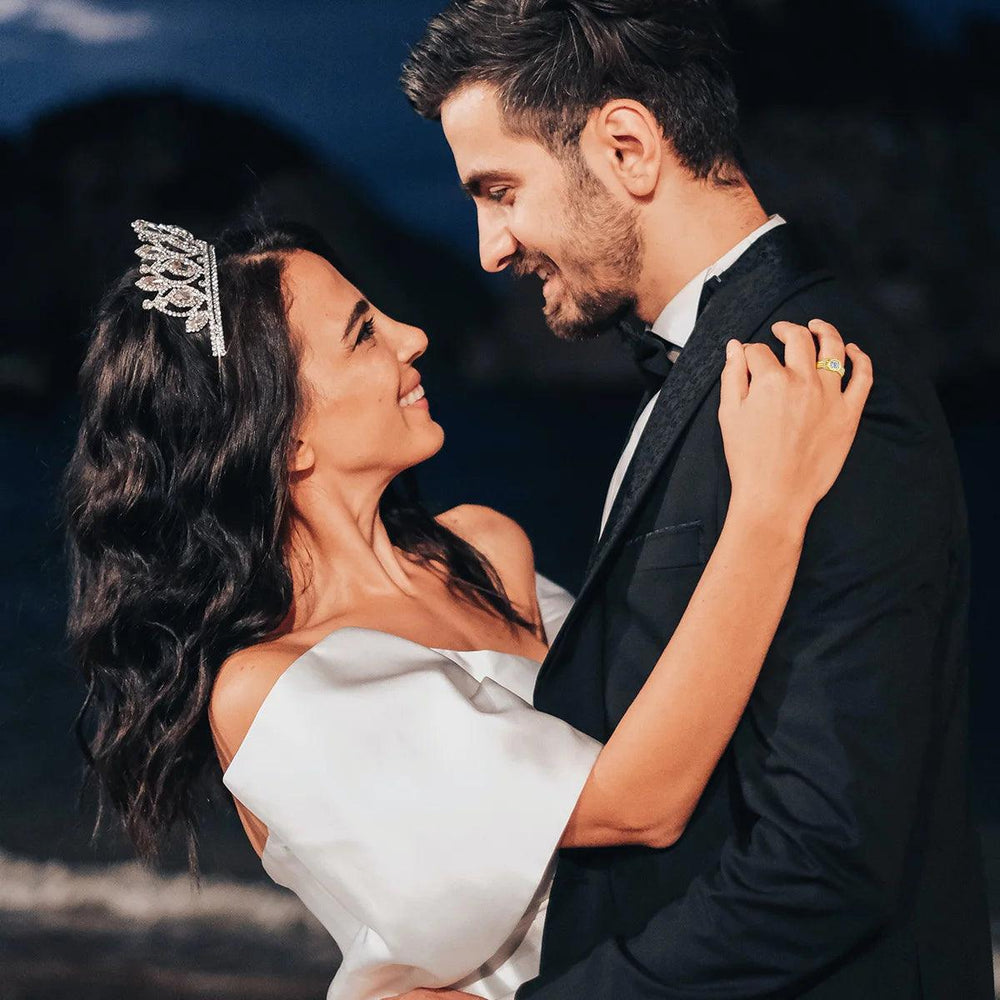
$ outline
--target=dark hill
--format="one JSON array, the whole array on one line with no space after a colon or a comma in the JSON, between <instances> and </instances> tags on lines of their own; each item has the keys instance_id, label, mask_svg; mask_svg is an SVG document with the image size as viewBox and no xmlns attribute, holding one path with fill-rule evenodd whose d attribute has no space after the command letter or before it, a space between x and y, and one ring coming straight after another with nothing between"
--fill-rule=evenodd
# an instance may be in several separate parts
<instances>
[{"instance_id":1,"label":"dark hill","mask_svg":"<svg viewBox=\"0 0 1000 1000\"><path fill-rule=\"evenodd\" d=\"M432 362L449 358L471 326L484 326L491 312L489 292L484 288L474 261L467 263L442 246L408 232L376 209L358 185L323 161L308 145L250 112L178 92L128 92L112 94L46 115L22 138L0 140L0 240L19 249L8 266L4 325L0 329L0 393L10 402L40 401L64 394L73 383L88 318L106 283L135 260L129 221L138 217L179 224L206 238L242 213L257 210L314 224L324 232L349 268L365 280L365 290L385 311L425 327L433 340Z\"/></svg>"}]
</instances>

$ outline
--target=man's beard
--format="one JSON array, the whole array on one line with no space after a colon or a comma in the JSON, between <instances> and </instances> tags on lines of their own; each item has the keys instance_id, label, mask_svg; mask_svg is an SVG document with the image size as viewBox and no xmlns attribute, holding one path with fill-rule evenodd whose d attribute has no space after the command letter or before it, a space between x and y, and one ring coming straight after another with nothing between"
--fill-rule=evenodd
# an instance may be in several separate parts
<instances>
[{"instance_id":1,"label":"man's beard","mask_svg":"<svg viewBox=\"0 0 1000 1000\"><path fill-rule=\"evenodd\" d=\"M546 323L558 338L570 341L583 341L602 335L626 312L635 306L636 296L635 285L642 263L642 243L637 222L638 212L627 208L616 201L584 163L580 162L567 169L567 194L563 212L566 223L559 267L547 256L518 250L512 266L518 275L527 275L546 265L557 271L564 285L560 308L545 315ZM567 271L578 276L576 285L572 287L567 279Z\"/></svg>"}]
</instances>

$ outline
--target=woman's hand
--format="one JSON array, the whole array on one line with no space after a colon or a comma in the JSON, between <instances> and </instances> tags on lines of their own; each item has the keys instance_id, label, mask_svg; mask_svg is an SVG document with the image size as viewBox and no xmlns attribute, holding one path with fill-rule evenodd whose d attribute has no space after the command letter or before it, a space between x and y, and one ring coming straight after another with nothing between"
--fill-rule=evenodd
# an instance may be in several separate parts
<instances>
[{"instance_id":1,"label":"woman's hand","mask_svg":"<svg viewBox=\"0 0 1000 1000\"><path fill-rule=\"evenodd\" d=\"M727 347L727 363L723 373L719 416L732 485L732 507L796 520L803 528L813 509L833 485L850 450L873 380L871 359L854 344L845 345L837 329L825 321L812 320L808 328L787 322L776 323L771 330L785 346L785 364L781 364L770 348L762 344L741 344L733 339ZM847 355L854 366L846 391L838 374L816 368L818 358L833 358L843 363Z\"/></svg>"}]
</instances>

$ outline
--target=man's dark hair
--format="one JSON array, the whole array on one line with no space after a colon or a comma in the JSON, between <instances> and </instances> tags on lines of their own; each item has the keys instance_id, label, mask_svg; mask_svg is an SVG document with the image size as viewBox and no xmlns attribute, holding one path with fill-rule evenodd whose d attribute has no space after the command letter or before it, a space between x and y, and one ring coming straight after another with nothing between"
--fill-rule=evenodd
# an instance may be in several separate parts
<instances>
[{"instance_id":1,"label":"man's dark hair","mask_svg":"<svg viewBox=\"0 0 1000 1000\"><path fill-rule=\"evenodd\" d=\"M434 18L404 64L401 83L410 103L421 116L438 121L443 101L465 85L482 82L496 86L506 128L515 134L535 138L556 153L574 151L589 114L609 100L621 96L639 101L652 112L683 165L700 179L731 180L738 164L737 107L723 25L715 0L454 0Z\"/></svg>"}]
</instances>

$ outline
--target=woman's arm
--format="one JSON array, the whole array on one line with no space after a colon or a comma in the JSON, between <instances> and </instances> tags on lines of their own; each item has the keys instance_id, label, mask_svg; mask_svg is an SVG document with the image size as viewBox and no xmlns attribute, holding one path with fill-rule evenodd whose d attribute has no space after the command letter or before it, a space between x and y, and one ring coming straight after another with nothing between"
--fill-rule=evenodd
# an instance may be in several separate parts
<instances>
[{"instance_id":1,"label":"woman's arm","mask_svg":"<svg viewBox=\"0 0 1000 1000\"><path fill-rule=\"evenodd\" d=\"M809 329L777 323L773 332L786 344L784 367L765 345L731 343L723 376L720 419L733 488L724 528L682 619L651 674L598 757L560 842L563 847L606 846L630 843L665 848L679 839L747 704L790 594L809 517L838 475L852 443L872 381L870 359L852 344L845 350L853 363L853 376L845 392L837 375L816 369L817 352ZM809 327L820 338L820 356L844 358L844 345L833 326L815 321Z\"/></svg>"},{"instance_id":2,"label":"woman's arm","mask_svg":"<svg viewBox=\"0 0 1000 1000\"><path fill-rule=\"evenodd\" d=\"M601 846L629 843L670 847L680 836L747 703L789 595L804 537L802 521L731 506L719 540L679 625L655 667L598 758L561 840L562 847Z\"/></svg>"}]
</instances>

